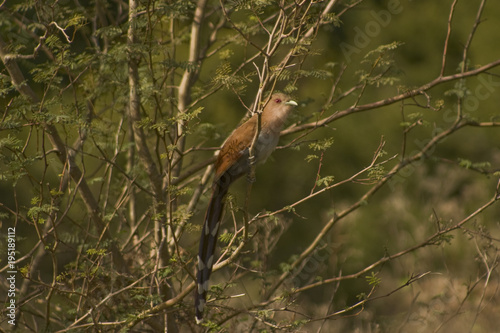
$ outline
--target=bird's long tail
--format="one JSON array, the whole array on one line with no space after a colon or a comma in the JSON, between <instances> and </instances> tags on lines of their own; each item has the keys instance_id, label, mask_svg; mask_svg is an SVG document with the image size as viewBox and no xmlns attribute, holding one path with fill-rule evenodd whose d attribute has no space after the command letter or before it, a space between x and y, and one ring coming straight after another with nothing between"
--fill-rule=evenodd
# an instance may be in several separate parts
<instances>
[{"instance_id":1,"label":"bird's long tail","mask_svg":"<svg viewBox=\"0 0 500 333\"><path fill-rule=\"evenodd\" d=\"M228 190L229 185L219 181L214 183L212 195L206 213L199 244L198 262L197 285L197 291L195 295L195 312L197 324L201 322L203 318L203 313L206 301L206 297L209 286L209 280L215 260L215 250L223 207L223 200Z\"/></svg>"}]
</instances>

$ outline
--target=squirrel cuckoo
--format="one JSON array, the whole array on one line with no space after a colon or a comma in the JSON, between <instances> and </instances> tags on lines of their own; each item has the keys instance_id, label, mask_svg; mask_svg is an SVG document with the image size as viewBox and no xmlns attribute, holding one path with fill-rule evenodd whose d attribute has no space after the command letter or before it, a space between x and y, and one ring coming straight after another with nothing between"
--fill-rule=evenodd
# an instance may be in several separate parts
<instances>
[{"instance_id":1,"label":"squirrel cuckoo","mask_svg":"<svg viewBox=\"0 0 500 333\"><path fill-rule=\"evenodd\" d=\"M241 176L250 172L249 150L254 140L258 125L258 115L254 114L251 118L235 129L222 146L215 162L215 174L212 189L212 195L206 213L199 243L197 285L197 292L195 296L195 310L197 324L202 321L209 281L213 265L215 261L214 256L223 207L223 200L231 184ZM274 150L278 142L281 130L291 110L297 103L284 94L276 93L272 95L261 114L261 128L254 145L254 161L258 163L266 160Z\"/></svg>"}]
</instances>

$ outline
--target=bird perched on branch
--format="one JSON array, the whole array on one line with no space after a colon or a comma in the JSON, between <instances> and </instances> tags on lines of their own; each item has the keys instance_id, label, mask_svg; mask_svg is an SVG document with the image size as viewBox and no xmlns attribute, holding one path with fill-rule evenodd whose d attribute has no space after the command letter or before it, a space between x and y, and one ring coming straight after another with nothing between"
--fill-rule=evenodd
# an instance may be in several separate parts
<instances>
[{"instance_id":1,"label":"bird perched on branch","mask_svg":"<svg viewBox=\"0 0 500 333\"><path fill-rule=\"evenodd\" d=\"M288 96L281 93L275 93L268 100L260 116L260 127L258 114L254 114L251 118L234 130L224 143L215 162L215 174L212 189L212 195L206 213L199 243L197 285L197 292L195 296L195 310L197 323L202 322L210 275L215 261L214 254L223 207L223 200L228 191L230 185L241 176L250 172L252 163L264 162L270 155L277 145L282 128L291 110L297 103Z\"/></svg>"}]
</instances>

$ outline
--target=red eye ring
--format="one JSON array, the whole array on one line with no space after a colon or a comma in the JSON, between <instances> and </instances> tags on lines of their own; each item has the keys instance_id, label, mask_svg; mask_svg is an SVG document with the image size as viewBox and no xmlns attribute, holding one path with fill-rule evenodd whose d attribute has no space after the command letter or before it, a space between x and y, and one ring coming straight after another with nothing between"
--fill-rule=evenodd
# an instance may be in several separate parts
<instances>
[{"instance_id":1,"label":"red eye ring","mask_svg":"<svg viewBox=\"0 0 500 333\"><path fill-rule=\"evenodd\" d=\"M276 103L278 104L282 102L282 100L278 98L276 98L275 100L275 104Z\"/></svg>"}]
</instances>

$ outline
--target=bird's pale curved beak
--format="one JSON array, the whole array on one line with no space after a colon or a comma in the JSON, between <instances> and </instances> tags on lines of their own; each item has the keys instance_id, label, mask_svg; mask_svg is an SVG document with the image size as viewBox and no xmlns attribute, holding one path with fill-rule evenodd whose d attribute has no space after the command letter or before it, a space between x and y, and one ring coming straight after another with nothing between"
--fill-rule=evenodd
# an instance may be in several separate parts
<instances>
[{"instance_id":1,"label":"bird's pale curved beak","mask_svg":"<svg viewBox=\"0 0 500 333\"><path fill-rule=\"evenodd\" d=\"M287 105L298 106L298 103L293 100L291 100L285 103Z\"/></svg>"}]
</instances>

